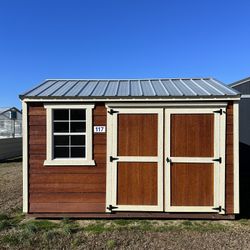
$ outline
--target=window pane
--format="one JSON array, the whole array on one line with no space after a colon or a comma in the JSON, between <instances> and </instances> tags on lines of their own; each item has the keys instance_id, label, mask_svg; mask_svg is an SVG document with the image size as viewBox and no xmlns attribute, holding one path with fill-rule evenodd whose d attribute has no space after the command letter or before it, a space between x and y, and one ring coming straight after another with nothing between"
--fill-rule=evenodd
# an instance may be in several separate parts
<instances>
[{"instance_id":1,"label":"window pane","mask_svg":"<svg viewBox=\"0 0 250 250\"><path fill-rule=\"evenodd\" d=\"M75 136L71 136L71 145L85 145L85 135L73 135Z\"/></svg>"},{"instance_id":2,"label":"window pane","mask_svg":"<svg viewBox=\"0 0 250 250\"><path fill-rule=\"evenodd\" d=\"M54 147L54 158L69 158L69 147Z\"/></svg>"},{"instance_id":3,"label":"window pane","mask_svg":"<svg viewBox=\"0 0 250 250\"><path fill-rule=\"evenodd\" d=\"M82 109L72 109L70 110L71 114L71 120L85 120L86 118L86 110Z\"/></svg>"},{"instance_id":4,"label":"window pane","mask_svg":"<svg viewBox=\"0 0 250 250\"><path fill-rule=\"evenodd\" d=\"M69 145L69 136L62 135L64 136L58 135L60 136L54 136L54 145Z\"/></svg>"},{"instance_id":5,"label":"window pane","mask_svg":"<svg viewBox=\"0 0 250 250\"><path fill-rule=\"evenodd\" d=\"M69 120L69 110L65 109L56 109L54 110L53 111L53 116L54 120Z\"/></svg>"},{"instance_id":6,"label":"window pane","mask_svg":"<svg viewBox=\"0 0 250 250\"><path fill-rule=\"evenodd\" d=\"M69 123L67 122L54 122L54 132L69 132Z\"/></svg>"},{"instance_id":7,"label":"window pane","mask_svg":"<svg viewBox=\"0 0 250 250\"><path fill-rule=\"evenodd\" d=\"M85 156L85 147L71 147L71 157L74 158L84 158Z\"/></svg>"},{"instance_id":8,"label":"window pane","mask_svg":"<svg viewBox=\"0 0 250 250\"><path fill-rule=\"evenodd\" d=\"M86 123L84 122L71 122L71 132L86 132Z\"/></svg>"}]
</instances>

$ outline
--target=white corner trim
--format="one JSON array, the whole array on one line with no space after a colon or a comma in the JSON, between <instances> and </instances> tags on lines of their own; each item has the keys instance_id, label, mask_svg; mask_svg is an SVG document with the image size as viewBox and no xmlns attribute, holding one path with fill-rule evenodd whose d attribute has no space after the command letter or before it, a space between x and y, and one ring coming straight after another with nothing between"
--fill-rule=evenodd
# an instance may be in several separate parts
<instances>
[{"instance_id":1,"label":"white corner trim","mask_svg":"<svg viewBox=\"0 0 250 250\"><path fill-rule=\"evenodd\" d=\"M92 104L57 104L51 103L53 104L44 104L44 108L46 109L46 159L44 163L44 165L57 165L57 166L61 165L65 166L66 165L71 165L75 166L78 165L87 166L91 166L95 165L95 163L93 159L93 153L92 155L93 148L92 133L93 135L92 126L92 109L96 106ZM53 159L53 147L52 124L52 110L55 109L86 109L86 146L87 144L86 151L86 158L80 159L71 158L67 159Z\"/></svg>"},{"instance_id":2,"label":"white corner trim","mask_svg":"<svg viewBox=\"0 0 250 250\"><path fill-rule=\"evenodd\" d=\"M89 160L75 159L69 158L71 159L58 160L60 159L49 160L45 160L44 162L44 166L94 166L96 165L94 160Z\"/></svg>"},{"instance_id":3,"label":"white corner trim","mask_svg":"<svg viewBox=\"0 0 250 250\"><path fill-rule=\"evenodd\" d=\"M239 201L239 104L238 102L234 102L233 107L233 146L234 172L234 213L237 214L238 214L240 210Z\"/></svg>"},{"instance_id":4,"label":"white corner trim","mask_svg":"<svg viewBox=\"0 0 250 250\"><path fill-rule=\"evenodd\" d=\"M22 105L22 136L23 134L22 140L22 144L23 160L22 158L23 164L23 211L24 213L28 213L28 170L28 113L27 102L26 104L23 100Z\"/></svg>"}]
</instances>

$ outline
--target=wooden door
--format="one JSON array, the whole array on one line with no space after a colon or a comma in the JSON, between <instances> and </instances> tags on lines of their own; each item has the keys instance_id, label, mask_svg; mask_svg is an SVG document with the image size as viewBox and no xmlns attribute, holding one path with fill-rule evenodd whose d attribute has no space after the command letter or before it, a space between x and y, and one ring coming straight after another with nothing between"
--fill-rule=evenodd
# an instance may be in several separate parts
<instances>
[{"instance_id":1,"label":"wooden door","mask_svg":"<svg viewBox=\"0 0 250 250\"><path fill-rule=\"evenodd\" d=\"M165 148L166 160L165 183L165 211L186 212L217 212L224 213L225 179L225 114L224 109L219 110L203 108L204 109L168 109L165 113L165 121L166 125L165 132Z\"/></svg>"},{"instance_id":2,"label":"wooden door","mask_svg":"<svg viewBox=\"0 0 250 250\"><path fill-rule=\"evenodd\" d=\"M109 110L108 119L109 126L107 130L111 131L108 135L111 140L109 144L108 171L110 177L107 182L107 210L122 211L163 211L163 109L121 109Z\"/></svg>"}]
</instances>

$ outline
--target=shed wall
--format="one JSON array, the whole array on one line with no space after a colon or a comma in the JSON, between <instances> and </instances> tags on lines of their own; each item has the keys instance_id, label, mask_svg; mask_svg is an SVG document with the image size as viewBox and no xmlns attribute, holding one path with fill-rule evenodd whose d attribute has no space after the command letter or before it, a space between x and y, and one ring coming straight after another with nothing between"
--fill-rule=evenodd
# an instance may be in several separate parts
<instances>
[{"instance_id":1,"label":"shed wall","mask_svg":"<svg viewBox=\"0 0 250 250\"><path fill-rule=\"evenodd\" d=\"M94 148L93 153L96 166L44 166L43 164L46 157L46 112L42 103L30 103L28 107L29 127L29 213L42 212L48 213L57 212L105 212L106 170L106 134L94 134L93 139ZM93 125L106 125L106 109L104 104L97 104L93 113Z\"/></svg>"},{"instance_id":2,"label":"shed wall","mask_svg":"<svg viewBox=\"0 0 250 250\"><path fill-rule=\"evenodd\" d=\"M96 166L44 166L43 164L46 157L46 111L43 106L43 103L28 103L28 138L29 144L28 148L29 152L28 164L29 174L29 213L67 213L96 212L98 213L105 212L106 172L106 134L94 134L93 139L93 153ZM233 197L233 115L233 102L228 105L227 111L226 134L226 214L233 214L234 210ZM93 125L106 125L106 109L104 103L97 103L93 113Z\"/></svg>"}]
</instances>

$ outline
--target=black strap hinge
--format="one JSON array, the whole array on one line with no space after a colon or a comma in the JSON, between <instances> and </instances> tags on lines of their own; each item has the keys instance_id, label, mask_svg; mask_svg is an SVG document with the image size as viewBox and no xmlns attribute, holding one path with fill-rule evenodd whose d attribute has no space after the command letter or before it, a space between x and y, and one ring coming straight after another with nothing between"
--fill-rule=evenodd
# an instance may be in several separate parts
<instances>
[{"instance_id":1,"label":"black strap hinge","mask_svg":"<svg viewBox=\"0 0 250 250\"><path fill-rule=\"evenodd\" d=\"M113 213L113 209L115 209L119 208L110 204L107 208L111 213Z\"/></svg>"},{"instance_id":2,"label":"black strap hinge","mask_svg":"<svg viewBox=\"0 0 250 250\"><path fill-rule=\"evenodd\" d=\"M213 161L217 162L222 163L222 158L220 157L216 159L213 159Z\"/></svg>"},{"instance_id":3,"label":"black strap hinge","mask_svg":"<svg viewBox=\"0 0 250 250\"><path fill-rule=\"evenodd\" d=\"M171 159L168 157L167 156L166 161L167 163L171 163Z\"/></svg>"},{"instance_id":4,"label":"black strap hinge","mask_svg":"<svg viewBox=\"0 0 250 250\"><path fill-rule=\"evenodd\" d=\"M221 116L223 114L223 110L221 109L214 111L214 113L219 113ZM225 110L224 113L226 113Z\"/></svg>"},{"instance_id":5,"label":"black strap hinge","mask_svg":"<svg viewBox=\"0 0 250 250\"><path fill-rule=\"evenodd\" d=\"M118 160L119 158L111 156L110 157L110 162L113 162L114 160Z\"/></svg>"},{"instance_id":6,"label":"black strap hinge","mask_svg":"<svg viewBox=\"0 0 250 250\"><path fill-rule=\"evenodd\" d=\"M119 112L112 109L111 109L107 112L111 115L113 115L115 113L119 113Z\"/></svg>"},{"instance_id":7,"label":"black strap hinge","mask_svg":"<svg viewBox=\"0 0 250 250\"><path fill-rule=\"evenodd\" d=\"M220 207L215 207L211 209L216 210L219 212L225 211L224 207L223 209L222 206L218 206Z\"/></svg>"}]
</instances>

